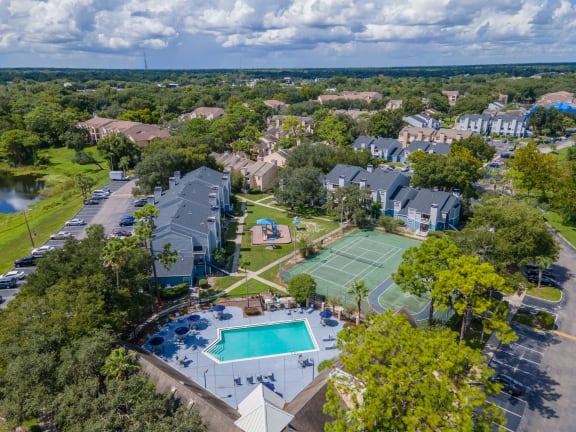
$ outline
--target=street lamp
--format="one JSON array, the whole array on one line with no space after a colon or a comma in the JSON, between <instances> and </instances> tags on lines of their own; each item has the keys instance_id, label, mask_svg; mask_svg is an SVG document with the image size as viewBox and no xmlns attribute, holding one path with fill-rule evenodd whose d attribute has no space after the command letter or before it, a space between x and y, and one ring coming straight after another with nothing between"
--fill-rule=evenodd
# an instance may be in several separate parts
<instances>
[{"instance_id":1,"label":"street lamp","mask_svg":"<svg viewBox=\"0 0 576 432\"><path fill-rule=\"evenodd\" d=\"M207 367L206 370L205 368L203 372L204 380L204 387L207 388L206 374L207 374L209 370Z\"/></svg>"},{"instance_id":2,"label":"street lamp","mask_svg":"<svg viewBox=\"0 0 576 432\"><path fill-rule=\"evenodd\" d=\"M297 257L296 252L296 239L297 227L300 222L301 222L300 218L296 216L296 217L293 218L292 222L294 229L294 238L293 242L294 250L294 264L296 264Z\"/></svg>"},{"instance_id":3,"label":"street lamp","mask_svg":"<svg viewBox=\"0 0 576 432\"><path fill-rule=\"evenodd\" d=\"M346 200L346 197L344 196L342 197L341 210L341 217L340 224L342 228L343 220L344 208L344 204Z\"/></svg>"}]
</instances>

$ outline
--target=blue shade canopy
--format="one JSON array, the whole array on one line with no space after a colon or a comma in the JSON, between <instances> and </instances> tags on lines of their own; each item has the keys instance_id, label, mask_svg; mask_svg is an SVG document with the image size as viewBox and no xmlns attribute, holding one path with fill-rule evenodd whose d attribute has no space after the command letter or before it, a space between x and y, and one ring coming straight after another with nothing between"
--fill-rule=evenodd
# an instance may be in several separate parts
<instances>
[{"instance_id":1,"label":"blue shade canopy","mask_svg":"<svg viewBox=\"0 0 576 432\"><path fill-rule=\"evenodd\" d=\"M330 318L332 316L332 312L326 310L322 312L321 311L320 316L321 318L326 319Z\"/></svg>"},{"instance_id":2,"label":"blue shade canopy","mask_svg":"<svg viewBox=\"0 0 576 432\"><path fill-rule=\"evenodd\" d=\"M270 219L264 218L266 219L258 219L256 223L258 224L256 225L272 225L275 223Z\"/></svg>"},{"instance_id":3,"label":"blue shade canopy","mask_svg":"<svg viewBox=\"0 0 576 432\"><path fill-rule=\"evenodd\" d=\"M152 338L149 341L150 345L154 346L158 346L164 343L164 338L160 336L157 336Z\"/></svg>"},{"instance_id":4,"label":"blue shade canopy","mask_svg":"<svg viewBox=\"0 0 576 432\"><path fill-rule=\"evenodd\" d=\"M194 314L187 317L187 320L193 322L199 321L201 319L200 315Z\"/></svg>"},{"instance_id":5,"label":"blue shade canopy","mask_svg":"<svg viewBox=\"0 0 576 432\"><path fill-rule=\"evenodd\" d=\"M188 327L179 327L175 329L175 331L176 335L181 336L182 336L188 333L189 330Z\"/></svg>"},{"instance_id":6,"label":"blue shade canopy","mask_svg":"<svg viewBox=\"0 0 576 432\"><path fill-rule=\"evenodd\" d=\"M225 306L223 305L215 305L212 309L213 311L218 312L222 312L225 308Z\"/></svg>"},{"instance_id":7,"label":"blue shade canopy","mask_svg":"<svg viewBox=\"0 0 576 432\"><path fill-rule=\"evenodd\" d=\"M301 219L298 217L294 217L292 221L292 224L297 224L301 223Z\"/></svg>"}]
</instances>

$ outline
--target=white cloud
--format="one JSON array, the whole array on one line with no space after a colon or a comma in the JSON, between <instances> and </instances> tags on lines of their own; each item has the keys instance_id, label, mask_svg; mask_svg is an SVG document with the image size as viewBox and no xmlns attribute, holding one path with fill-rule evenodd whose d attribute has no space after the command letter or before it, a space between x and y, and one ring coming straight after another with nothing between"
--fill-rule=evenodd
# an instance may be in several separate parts
<instances>
[{"instance_id":1,"label":"white cloud","mask_svg":"<svg viewBox=\"0 0 576 432\"><path fill-rule=\"evenodd\" d=\"M19 60L28 53L57 53L80 57L84 53L116 53L123 55L143 48L168 51L197 37L209 37L222 48L211 51L212 56L225 56L234 53L248 53L256 64L274 51L275 62L292 51L305 51L321 65L321 53L328 52L336 56L365 56L356 58L357 66L363 66L362 59L374 59L370 52L390 53L396 51L401 56L426 59L435 51L437 56L455 56L463 59L475 57L459 54L465 51L479 56L491 53L509 57L508 62L516 61L515 56L533 55L533 61L545 61L546 45L555 53L565 53L567 61L572 59L573 45L576 38L576 7L573 0L501 0L494 2L479 0L213 0L209 2L200 0L0 0L0 53L18 53Z\"/></svg>"}]
</instances>

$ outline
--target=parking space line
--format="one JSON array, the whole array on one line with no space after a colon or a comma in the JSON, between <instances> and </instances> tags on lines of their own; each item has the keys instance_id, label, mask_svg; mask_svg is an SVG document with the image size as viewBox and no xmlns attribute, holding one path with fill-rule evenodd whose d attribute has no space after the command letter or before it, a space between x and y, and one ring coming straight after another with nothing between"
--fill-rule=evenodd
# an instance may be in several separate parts
<instances>
[{"instance_id":1,"label":"parking space line","mask_svg":"<svg viewBox=\"0 0 576 432\"><path fill-rule=\"evenodd\" d=\"M497 363L500 365L512 370L521 372L528 375L531 375L531 372L529 372L516 366L511 366L496 359L494 359L491 361Z\"/></svg>"},{"instance_id":2,"label":"parking space line","mask_svg":"<svg viewBox=\"0 0 576 432\"><path fill-rule=\"evenodd\" d=\"M554 330L551 332L559 336L570 339L576 341L576 336L557 330Z\"/></svg>"},{"instance_id":3,"label":"parking space line","mask_svg":"<svg viewBox=\"0 0 576 432\"><path fill-rule=\"evenodd\" d=\"M545 351L540 351L536 349L516 343L514 343L510 345L512 346L513 345L520 347L521 347L528 350L533 351L540 354L544 354Z\"/></svg>"},{"instance_id":4,"label":"parking space line","mask_svg":"<svg viewBox=\"0 0 576 432\"><path fill-rule=\"evenodd\" d=\"M523 356L526 353L521 353L521 355L517 355L514 353L512 353L504 351L498 351L505 355L515 358L521 361L524 361L532 363L536 365L540 365L542 361L535 361ZM539 354L543 356L543 353L537 353Z\"/></svg>"}]
</instances>

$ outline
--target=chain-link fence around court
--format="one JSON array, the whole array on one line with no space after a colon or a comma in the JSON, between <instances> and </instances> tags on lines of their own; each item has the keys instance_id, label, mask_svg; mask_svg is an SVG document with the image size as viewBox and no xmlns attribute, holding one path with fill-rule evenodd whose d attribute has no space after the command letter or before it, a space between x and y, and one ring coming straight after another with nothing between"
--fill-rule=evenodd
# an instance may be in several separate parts
<instances>
[{"instance_id":1,"label":"chain-link fence around court","mask_svg":"<svg viewBox=\"0 0 576 432\"><path fill-rule=\"evenodd\" d=\"M352 233L337 241L313 257L302 262L289 269L281 271L281 277L286 282L297 274L305 273L311 275L316 281L318 294L328 297L338 297L343 305L354 304L354 298L348 292L354 281L363 280L370 290L383 289L382 295L379 295L378 301L383 309L404 307L411 313L420 312L429 301L403 293L396 285L388 283L384 289L384 284L396 270L402 259L403 252L410 247L418 245L418 241L399 236L370 231L361 231Z\"/></svg>"}]
</instances>

